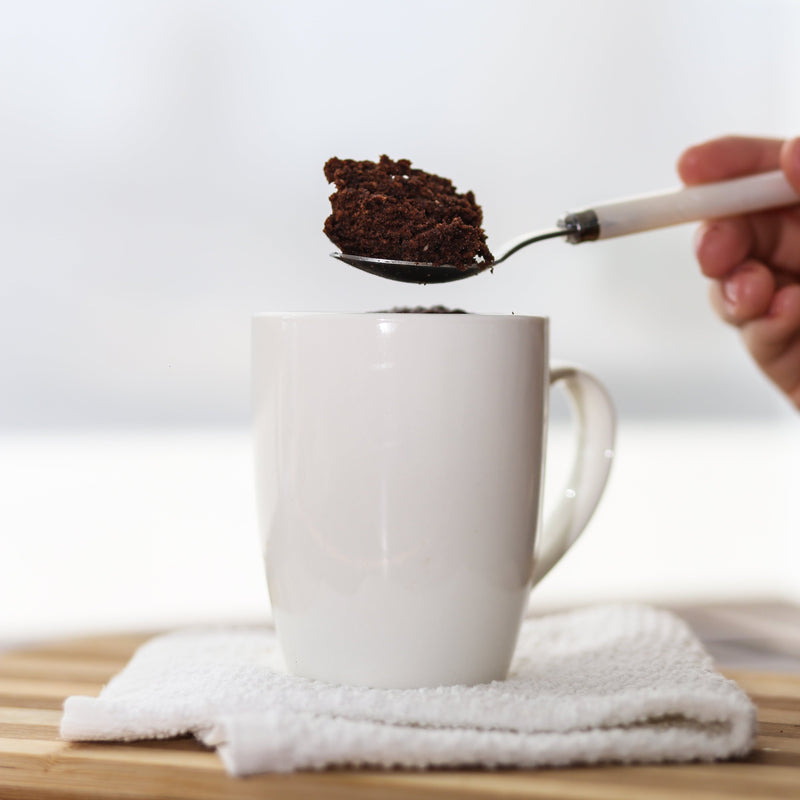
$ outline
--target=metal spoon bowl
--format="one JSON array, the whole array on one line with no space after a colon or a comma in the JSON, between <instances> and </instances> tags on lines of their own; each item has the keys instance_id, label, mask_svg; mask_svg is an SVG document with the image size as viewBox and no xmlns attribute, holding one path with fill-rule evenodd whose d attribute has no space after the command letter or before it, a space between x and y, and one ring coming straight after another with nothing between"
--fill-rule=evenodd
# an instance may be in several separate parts
<instances>
[{"instance_id":1,"label":"metal spoon bowl","mask_svg":"<svg viewBox=\"0 0 800 800\"><path fill-rule=\"evenodd\" d=\"M547 231L525 234L506 243L492 261L475 262L473 266L461 267L446 264L442 265L435 265L431 263L386 259L332 252L331 256L352 266L378 276L398 281L425 284L450 282L470 277L492 268L526 245L546 239L570 235L570 230L567 226Z\"/></svg>"},{"instance_id":2,"label":"metal spoon bowl","mask_svg":"<svg viewBox=\"0 0 800 800\"><path fill-rule=\"evenodd\" d=\"M472 267L461 268L450 265L435 265L431 263L384 259L364 256L346 254L339 252L331 252L331 256L352 266L380 277L404 282L426 284L441 283L453 281L473 276L492 266L496 262L477 263Z\"/></svg>"}]
</instances>

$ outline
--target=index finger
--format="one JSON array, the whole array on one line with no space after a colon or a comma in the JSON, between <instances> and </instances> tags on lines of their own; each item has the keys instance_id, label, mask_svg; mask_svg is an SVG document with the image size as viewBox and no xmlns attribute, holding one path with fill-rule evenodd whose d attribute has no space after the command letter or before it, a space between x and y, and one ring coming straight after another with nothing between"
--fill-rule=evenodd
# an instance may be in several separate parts
<instances>
[{"instance_id":1,"label":"index finger","mask_svg":"<svg viewBox=\"0 0 800 800\"><path fill-rule=\"evenodd\" d=\"M677 167L679 176L685 184L690 185L730 179L746 175L778 169L780 165L780 152L784 140L778 139L735 136L727 136L699 144L689 148L680 156Z\"/></svg>"}]
</instances>

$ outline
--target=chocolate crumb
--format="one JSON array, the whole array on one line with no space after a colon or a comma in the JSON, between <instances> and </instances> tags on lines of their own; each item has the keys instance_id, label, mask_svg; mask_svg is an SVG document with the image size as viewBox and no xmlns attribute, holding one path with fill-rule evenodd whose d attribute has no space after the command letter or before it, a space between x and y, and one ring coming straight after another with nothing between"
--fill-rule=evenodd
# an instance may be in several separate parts
<instances>
[{"instance_id":1,"label":"chocolate crumb","mask_svg":"<svg viewBox=\"0 0 800 800\"><path fill-rule=\"evenodd\" d=\"M450 309L442 305L437 305L428 307L421 306L411 307L395 307L391 309L380 311L374 313L401 313L424 314L466 314L467 312L461 309Z\"/></svg>"},{"instance_id":2,"label":"chocolate crumb","mask_svg":"<svg viewBox=\"0 0 800 800\"><path fill-rule=\"evenodd\" d=\"M337 188L330 198L332 212L323 225L325 234L344 254L455 266L464 270L478 263L491 264L494 259L486 244L486 235L482 228L482 209L476 202L473 192L458 193L450 180L412 167L408 159L392 160L383 154L378 162L331 158L324 165L325 178Z\"/></svg>"}]
</instances>

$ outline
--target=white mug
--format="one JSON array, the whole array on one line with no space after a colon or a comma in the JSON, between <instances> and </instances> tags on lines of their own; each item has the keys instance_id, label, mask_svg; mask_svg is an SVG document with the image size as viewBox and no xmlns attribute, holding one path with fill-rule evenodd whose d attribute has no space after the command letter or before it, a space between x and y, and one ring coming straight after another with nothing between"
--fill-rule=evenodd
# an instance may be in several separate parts
<instances>
[{"instance_id":1,"label":"white mug","mask_svg":"<svg viewBox=\"0 0 800 800\"><path fill-rule=\"evenodd\" d=\"M593 376L573 366L549 367L547 318L511 315L395 313L264 313L253 318L252 365L256 493L269 592L278 638L290 673L334 683L391 688L483 683L506 678L530 591L570 547L590 519L604 489L613 454L615 414L607 392ZM541 514L549 387L562 382L575 411L579 434L572 474L550 518L542 529Z\"/></svg>"}]
</instances>

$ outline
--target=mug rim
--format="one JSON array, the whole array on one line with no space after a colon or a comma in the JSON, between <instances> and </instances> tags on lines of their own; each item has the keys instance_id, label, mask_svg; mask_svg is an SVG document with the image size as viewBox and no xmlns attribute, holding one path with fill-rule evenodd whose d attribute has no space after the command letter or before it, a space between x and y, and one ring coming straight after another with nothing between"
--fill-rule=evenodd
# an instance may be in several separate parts
<instances>
[{"instance_id":1,"label":"mug rim","mask_svg":"<svg viewBox=\"0 0 800 800\"><path fill-rule=\"evenodd\" d=\"M264 311L253 313L250 318L254 321L261 319L294 319L315 318L370 319L381 318L404 319L446 319L471 320L480 319L493 321L500 320L549 321L549 317L543 316L512 313L476 312L453 313L443 312L439 313L419 312L368 311L364 312L310 311Z\"/></svg>"}]
</instances>

